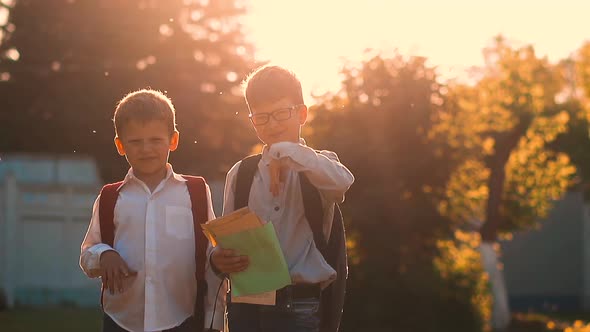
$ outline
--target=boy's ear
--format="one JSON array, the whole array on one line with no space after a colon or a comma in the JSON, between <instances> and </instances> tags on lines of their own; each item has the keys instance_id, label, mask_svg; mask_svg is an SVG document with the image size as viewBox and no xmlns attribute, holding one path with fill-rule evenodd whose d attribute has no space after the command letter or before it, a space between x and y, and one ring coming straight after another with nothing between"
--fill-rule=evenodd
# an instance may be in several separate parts
<instances>
[{"instance_id":1,"label":"boy's ear","mask_svg":"<svg viewBox=\"0 0 590 332\"><path fill-rule=\"evenodd\" d=\"M115 137L114 140L115 145L120 156L125 156L125 150L122 142L119 137Z\"/></svg>"},{"instance_id":2,"label":"boy's ear","mask_svg":"<svg viewBox=\"0 0 590 332\"><path fill-rule=\"evenodd\" d=\"M308 109L306 105L302 104L304 105L299 106L301 107L298 113L299 115L299 121L300 125L304 125L306 122L308 113Z\"/></svg>"},{"instance_id":3,"label":"boy's ear","mask_svg":"<svg viewBox=\"0 0 590 332\"><path fill-rule=\"evenodd\" d=\"M177 149L179 142L179 132L175 130L171 137L169 149L170 151L174 151Z\"/></svg>"}]
</instances>

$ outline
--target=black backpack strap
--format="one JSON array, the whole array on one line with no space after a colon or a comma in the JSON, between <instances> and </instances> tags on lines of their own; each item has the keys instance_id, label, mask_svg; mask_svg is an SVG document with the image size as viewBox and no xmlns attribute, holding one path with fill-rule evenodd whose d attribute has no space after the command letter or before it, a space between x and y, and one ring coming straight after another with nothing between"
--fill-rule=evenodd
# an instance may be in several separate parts
<instances>
[{"instance_id":1,"label":"black backpack strap","mask_svg":"<svg viewBox=\"0 0 590 332\"><path fill-rule=\"evenodd\" d=\"M348 273L345 230L341 211L337 203L335 204L334 211L334 217L332 223L331 232L326 251L325 260L337 271L337 277L322 293L320 302L324 304L320 309L320 332L338 332L343 312L346 289L346 284Z\"/></svg>"},{"instance_id":2,"label":"black backpack strap","mask_svg":"<svg viewBox=\"0 0 590 332\"><path fill-rule=\"evenodd\" d=\"M242 160L238 170L236 182L236 186L234 196L234 210L236 210L247 206L248 205L250 190L252 185L253 179L258 167L259 162L263 156L261 154L257 154L246 157Z\"/></svg>"},{"instance_id":3,"label":"black backpack strap","mask_svg":"<svg viewBox=\"0 0 590 332\"><path fill-rule=\"evenodd\" d=\"M306 218L312 231L316 247L325 258L326 256L327 241L323 231L323 208L320 195L318 191L311 183L303 172L299 172L299 178L302 197Z\"/></svg>"}]
</instances>

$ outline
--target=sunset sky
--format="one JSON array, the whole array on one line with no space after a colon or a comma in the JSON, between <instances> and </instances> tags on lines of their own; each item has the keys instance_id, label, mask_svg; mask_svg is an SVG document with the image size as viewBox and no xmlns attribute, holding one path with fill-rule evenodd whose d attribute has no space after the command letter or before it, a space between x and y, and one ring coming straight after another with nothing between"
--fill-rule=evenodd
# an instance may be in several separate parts
<instances>
[{"instance_id":1,"label":"sunset sky","mask_svg":"<svg viewBox=\"0 0 590 332\"><path fill-rule=\"evenodd\" d=\"M590 0L537 1L527 0L499 0L493 1L471 0L416 0L410 1L388 0L301 0L295 1L251 0L248 15L245 21L246 30L258 49L257 60L268 60L288 66L296 72L302 81L307 95L313 90L317 92L336 89L339 85L338 73L342 57L358 61L366 48L380 49L390 53L397 49L404 55L419 55L428 57L432 65L440 66L445 77L461 76L468 67L482 64L482 50L497 34L502 34L510 40L519 43L532 43L539 54L546 55L553 61L566 57L580 47L584 41L590 39Z\"/></svg>"}]
</instances>

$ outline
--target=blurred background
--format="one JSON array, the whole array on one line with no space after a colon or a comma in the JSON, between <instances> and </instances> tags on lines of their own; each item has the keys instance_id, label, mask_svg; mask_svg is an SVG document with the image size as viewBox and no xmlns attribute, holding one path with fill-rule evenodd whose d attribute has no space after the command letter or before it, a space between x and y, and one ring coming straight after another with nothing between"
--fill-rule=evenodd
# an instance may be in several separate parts
<instances>
[{"instance_id":1,"label":"blurred background","mask_svg":"<svg viewBox=\"0 0 590 332\"><path fill-rule=\"evenodd\" d=\"M176 106L181 142L170 158L177 172L204 175L211 184L216 211L220 215L225 174L234 162L261 148L248 121L240 83L251 70L270 61L290 68L300 77L311 116L302 135L314 148L334 150L357 178L342 207L348 232L349 284L341 331L590 331L590 140L589 136L590 106L590 2L584 0L496 2L467 1L305 0L0 0L0 331L100 331L99 281L86 278L78 266L79 248L90 219L92 203L102 185L122 178L129 167L113 146L112 114L117 101L130 91L150 87L165 92Z\"/></svg>"}]
</instances>

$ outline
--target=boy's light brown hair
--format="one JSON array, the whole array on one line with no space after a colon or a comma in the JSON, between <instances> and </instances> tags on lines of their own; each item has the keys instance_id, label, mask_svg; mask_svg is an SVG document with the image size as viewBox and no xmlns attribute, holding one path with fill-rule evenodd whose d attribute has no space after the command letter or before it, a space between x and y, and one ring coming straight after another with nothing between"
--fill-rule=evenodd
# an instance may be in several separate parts
<instances>
[{"instance_id":1,"label":"boy's light brown hair","mask_svg":"<svg viewBox=\"0 0 590 332\"><path fill-rule=\"evenodd\" d=\"M126 125L131 121L135 121L146 122L155 120L162 121L167 125L170 136L176 131L175 110L171 100L165 95L159 91L148 89L142 89L128 94L118 102L113 118L116 136L119 137L124 133Z\"/></svg>"},{"instance_id":2,"label":"boy's light brown hair","mask_svg":"<svg viewBox=\"0 0 590 332\"><path fill-rule=\"evenodd\" d=\"M265 65L252 72L242 83L246 101L251 113L253 108L257 107L261 105L275 102L283 98L289 98L294 104L304 104L302 93L301 83L293 72L285 68L274 65Z\"/></svg>"}]
</instances>

